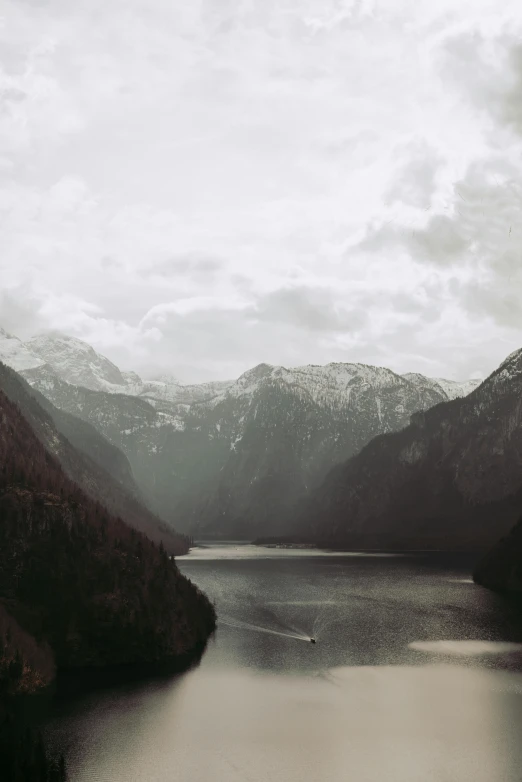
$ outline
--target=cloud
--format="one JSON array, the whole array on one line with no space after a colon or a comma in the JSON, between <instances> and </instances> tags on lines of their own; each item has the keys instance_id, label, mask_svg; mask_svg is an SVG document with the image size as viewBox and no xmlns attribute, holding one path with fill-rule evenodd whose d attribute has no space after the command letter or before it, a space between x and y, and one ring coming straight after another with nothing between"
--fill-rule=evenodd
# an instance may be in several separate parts
<instances>
[{"instance_id":1,"label":"cloud","mask_svg":"<svg viewBox=\"0 0 522 782\"><path fill-rule=\"evenodd\" d=\"M306 288L301 286L293 288L282 288L266 295L256 304L255 310L256 318L261 322L268 322L273 324L282 323L290 324L301 329L305 332L323 332L328 333L358 331L364 326L367 318L367 313L360 309L350 309L336 301L332 291Z\"/></svg>"},{"instance_id":2,"label":"cloud","mask_svg":"<svg viewBox=\"0 0 522 782\"><path fill-rule=\"evenodd\" d=\"M399 202L410 207L426 210L432 206L432 198L437 188L437 172L444 161L439 154L422 141L414 141L413 143L405 145L403 150L397 148L396 153L405 160L402 166L402 170L398 171L386 195L386 200L392 204Z\"/></svg>"},{"instance_id":3,"label":"cloud","mask_svg":"<svg viewBox=\"0 0 522 782\"><path fill-rule=\"evenodd\" d=\"M491 0L440 1L235 0L183 3L179 0L114 0L109 4L5 1L2 9L0 87L0 323L16 333L53 327L91 341L112 358L143 371L156 365L186 379L230 376L262 361L282 364L353 360L381 363L399 371L422 371L451 376L489 370L521 342L519 300L522 288L519 254L522 122L520 111L522 10L515 0L498 5Z\"/></svg>"}]
</instances>

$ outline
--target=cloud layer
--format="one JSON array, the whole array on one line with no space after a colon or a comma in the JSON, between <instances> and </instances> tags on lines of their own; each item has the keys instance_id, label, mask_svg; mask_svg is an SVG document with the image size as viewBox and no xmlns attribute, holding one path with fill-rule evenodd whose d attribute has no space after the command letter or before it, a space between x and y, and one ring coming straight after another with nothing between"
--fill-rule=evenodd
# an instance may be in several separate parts
<instances>
[{"instance_id":1,"label":"cloud layer","mask_svg":"<svg viewBox=\"0 0 522 782\"><path fill-rule=\"evenodd\" d=\"M0 324L23 337L44 329L59 329L85 339L125 367L147 372L167 371L188 380L231 377L259 362L291 364L360 361L456 379L487 373L522 342L521 196L522 192L522 46L522 9L517 2L504 2L500 12L492 0L441 0L277 0L114 0L110 2L4 0L0 20Z\"/></svg>"}]
</instances>

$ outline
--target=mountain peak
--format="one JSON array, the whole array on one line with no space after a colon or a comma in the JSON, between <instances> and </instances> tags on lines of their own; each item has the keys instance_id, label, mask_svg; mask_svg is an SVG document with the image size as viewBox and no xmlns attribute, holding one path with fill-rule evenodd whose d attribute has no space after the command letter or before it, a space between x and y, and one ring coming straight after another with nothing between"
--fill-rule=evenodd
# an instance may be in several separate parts
<instances>
[{"instance_id":1,"label":"mountain peak","mask_svg":"<svg viewBox=\"0 0 522 782\"><path fill-rule=\"evenodd\" d=\"M104 356L98 353L88 344L80 339L57 332L46 332L31 339L25 344L29 350L51 366L56 374L62 379L74 385L83 386L92 390L113 390L113 386L125 386L125 379L117 366Z\"/></svg>"},{"instance_id":2,"label":"mountain peak","mask_svg":"<svg viewBox=\"0 0 522 782\"><path fill-rule=\"evenodd\" d=\"M1 328L0 329L0 360L8 366L18 372L35 368L41 366L45 363L41 358L32 351L28 349L20 339Z\"/></svg>"},{"instance_id":3,"label":"mountain peak","mask_svg":"<svg viewBox=\"0 0 522 782\"><path fill-rule=\"evenodd\" d=\"M180 386L182 385L178 379L174 376L166 373L163 373L159 375L152 378L150 382L154 382L161 383L167 386Z\"/></svg>"},{"instance_id":4,"label":"mountain peak","mask_svg":"<svg viewBox=\"0 0 522 782\"><path fill-rule=\"evenodd\" d=\"M448 401L469 395L480 383L480 380L455 381L442 378L433 378L425 376L419 373L411 372L401 376L418 387L429 387L435 390L442 391Z\"/></svg>"}]
</instances>

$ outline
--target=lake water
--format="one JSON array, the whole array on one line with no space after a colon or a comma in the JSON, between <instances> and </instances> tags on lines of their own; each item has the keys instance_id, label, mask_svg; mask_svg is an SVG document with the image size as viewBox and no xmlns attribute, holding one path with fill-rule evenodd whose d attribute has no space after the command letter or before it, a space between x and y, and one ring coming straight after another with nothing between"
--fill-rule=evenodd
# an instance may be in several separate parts
<instances>
[{"instance_id":1,"label":"lake water","mask_svg":"<svg viewBox=\"0 0 522 782\"><path fill-rule=\"evenodd\" d=\"M507 602L470 582L469 564L432 555L376 556L259 548L232 543L198 548L179 560L180 569L216 600L219 626L199 665L183 675L110 687L58 702L46 729L49 741L67 755L72 782L325 782L517 782L522 779L522 630L517 612Z\"/></svg>"}]
</instances>

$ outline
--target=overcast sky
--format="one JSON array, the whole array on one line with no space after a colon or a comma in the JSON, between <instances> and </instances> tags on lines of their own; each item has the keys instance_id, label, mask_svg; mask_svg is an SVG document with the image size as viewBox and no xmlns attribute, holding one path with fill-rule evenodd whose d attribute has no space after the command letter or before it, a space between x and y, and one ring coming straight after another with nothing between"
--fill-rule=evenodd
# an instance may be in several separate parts
<instances>
[{"instance_id":1,"label":"overcast sky","mask_svg":"<svg viewBox=\"0 0 522 782\"><path fill-rule=\"evenodd\" d=\"M0 325L22 337L53 328L86 340L123 367L148 374L165 370L187 381L229 378L262 361L286 365L356 361L457 379L486 375L511 351L522 346L522 2L512 0L241 0L1 0L0 15Z\"/></svg>"}]
</instances>

